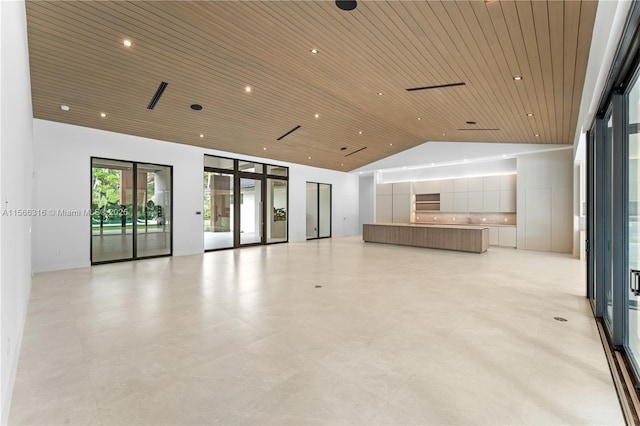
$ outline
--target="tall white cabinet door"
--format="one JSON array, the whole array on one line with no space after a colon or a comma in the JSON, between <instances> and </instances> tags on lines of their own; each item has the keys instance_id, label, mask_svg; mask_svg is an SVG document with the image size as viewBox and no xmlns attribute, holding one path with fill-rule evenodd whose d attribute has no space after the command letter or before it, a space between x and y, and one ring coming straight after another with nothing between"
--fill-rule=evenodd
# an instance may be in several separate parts
<instances>
[{"instance_id":1,"label":"tall white cabinet door","mask_svg":"<svg viewBox=\"0 0 640 426\"><path fill-rule=\"evenodd\" d=\"M444 180L440 181L440 189L441 193L448 192L454 192L454 180L452 179L446 179L448 180Z\"/></svg>"},{"instance_id":2,"label":"tall white cabinet door","mask_svg":"<svg viewBox=\"0 0 640 426\"><path fill-rule=\"evenodd\" d=\"M483 180L483 189L485 192L488 191L499 191L500 189L500 176L487 176L482 178Z\"/></svg>"},{"instance_id":3,"label":"tall white cabinet door","mask_svg":"<svg viewBox=\"0 0 640 426\"><path fill-rule=\"evenodd\" d=\"M461 192L459 193L454 193L453 196L453 211L456 212L467 212L468 210L467 193L465 192Z\"/></svg>"},{"instance_id":4,"label":"tall white cabinet door","mask_svg":"<svg viewBox=\"0 0 640 426\"><path fill-rule=\"evenodd\" d=\"M376 198L376 223L391 223L393 219L392 215L393 201L393 195L378 195Z\"/></svg>"},{"instance_id":5,"label":"tall white cabinet door","mask_svg":"<svg viewBox=\"0 0 640 426\"><path fill-rule=\"evenodd\" d=\"M467 181L467 191L470 192L479 192L484 191L483 179L482 177L478 177L476 178L468 178Z\"/></svg>"},{"instance_id":6,"label":"tall white cabinet door","mask_svg":"<svg viewBox=\"0 0 640 426\"><path fill-rule=\"evenodd\" d=\"M467 192L467 212L483 212L483 192Z\"/></svg>"},{"instance_id":7,"label":"tall white cabinet door","mask_svg":"<svg viewBox=\"0 0 640 426\"><path fill-rule=\"evenodd\" d=\"M500 212L500 191L496 190L494 191L487 191L483 192L483 212Z\"/></svg>"},{"instance_id":8,"label":"tall white cabinet door","mask_svg":"<svg viewBox=\"0 0 640 426\"><path fill-rule=\"evenodd\" d=\"M451 192L444 192L440 194L440 211L445 212L453 212L454 210L454 199L453 195L455 195Z\"/></svg>"},{"instance_id":9,"label":"tall white cabinet door","mask_svg":"<svg viewBox=\"0 0 640 426\"><path fill-rule=\"evenodd\" d=\"M504 191L500 190L500 207L499 212L516 212L517 208L516 206L517 200L516 195L516 191Z\"/></svg>"},{"instance_id":10,"label":"tall white cabinet door","mask_svg":"<svg viewBox=\"0 0 640 426\"><path fill-rule=\"evenodd\" d=\"M393 199L392 222L395 223L410 223L411 201L411 196L406 194L402 194L396 195L394 193Z\"/></svg>"}]
</instances>

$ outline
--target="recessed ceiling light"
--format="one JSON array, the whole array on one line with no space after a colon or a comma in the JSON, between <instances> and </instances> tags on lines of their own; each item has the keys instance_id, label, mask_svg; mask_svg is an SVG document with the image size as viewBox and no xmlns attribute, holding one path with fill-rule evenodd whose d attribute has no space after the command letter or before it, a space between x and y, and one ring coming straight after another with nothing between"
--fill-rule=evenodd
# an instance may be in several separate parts
<instances>
[{"instance_id":1,"label":"recessed ceiling light","mask_svg":"<svg viewBox=\"0 0 640 426\"><path fill-rule=\"evenodd\" d=\"M435 164L436 163L431 163L431 166L434 166Z\"/></svg>"},{"instance_id":2,"label":"recessed ceiling light","mask_svg":"<svg viewBox=\"0 0 640 426\"><path fill-rule=\"evenodd\" d=\"M264 148L262 149L266 151L268 149L266 147L262 147Z\"/></svg>"},{"instance_id":3,"label":"recessed ceiling light","mask_svg":"<svg viewBox=\"0 0 640 426\"><path fill-rule=\"evenodd\" d=\"M192 104L190 107L191 109L195 111L199 111L203 109L202 105L198 104Z\"/></svg>"},{"instance_id":4,"label":"recessed ceiling light","mask_svg":"<svg viewBox=\"0 0 640 426\"><path fill-rule=\"evenodd\" d=\"M533 117L535 115L532 113L527 113L526 115L529 117Z\"/></svg>"},{"instance_id":5,"label":"recessed ceiling light","mask_svg":"<svg viewBox=\"0 0 640 426\"><path fill-rule=\"evenodd\" d=\"M204 138L204 134L200 134L199 136L200 138Z\"/></svg>"},{"instance_id":6,"label":"recessed ceiling light","mask_svg":"<svg viewBox=\"0 0 640 426\"><path fill-rule=\"evenodd\" d=\"M62 105L60 106L61 110L65 111L69 111L70 109L71 108L67 105Z\"/></svg>"},{"instance_id":7,"label":"recessed ceiling light","mask_svg":"<svg viewBox=\"0 0 640 426\"><path fill-rule=\"evenodd\" d=\"M518 81L522 80L522 76L515 76L512 78L516 81Z\"/></svg>"},{"instance_id":8,"label":"recessed ceiling light","mask_svg":"<svg viewBox=\"0 0 640 426\"><path fill-rule=\"evenodd\" d=\"M537 134L534 134L535 137L539 137L541 135Z\"/></svg>"},{"instance_id":9,"label":"recessed ceiling light","mask_svg":"<svg viewBox=\"0 0 640 426\"><path fill-rule=\"evenodd\" d=\"M390 143L389 146L393 146L393 143Z\"/></svg>"},{"instance_id":10,"label":"recessed ceiling light","mask_svg":"<svg viewBox=\"0 0 640 426\"><path fill-rule=\"evenodd\" d=\"M319 53L319 50L315 48L314 48L310 50L310 53L315 54Z\"/></svg>"},{"instance_id":11,"label":"recessed ceiling light","mask_svg":"<svg viewBox=\"0 0 640 426\"><path fill-rule=\"evenodd\" d=\"M129 47L133 46L132 45L132 42L130 40L126 39L123 42L124 46Z\"/></svg>"},{"instance_id":12,"label":"recessed ceiling light","mask_svg":"<svg viewBox=\"0 0 640 426\"><path fill-rule=\"evenodd\" d=\"M311 156L309 156L308 159L311 160Z\"/></svg>"},{"instance_id":13,"label":"recessed ceiling light","mask_svg":"<svg viewBox=\"0 0 640 426\"><path fill-rule=\"evenodd\" d=\"M377 92L378 97L379 96L383 96L385 94L382 92Z\"/></svg>"},{"instance_id":14,"label":"recessed ceiling light","mask_svg":"<svg viewBox=\"0 0 640 426\"><path fill-rule=\"evenodd\" d=\"M344 166L344 163L341 163L341 166Z\"/></svg>"},{"instance_id":15,"label":"recessed ceiling light","mask_svg":"<svg viewBox=\"0 0 640 426\"><path fill-rule=\"evenodd\" d=\"M445 136L445 135L444 131L441 135L444 136Z\"/></svg>"},{"instance_id":16,"label":"recessed ceiling light","mask_svg":"<svg viewBox=\"0 0 640 426\"><path fill-rule=\"evenodd\" d=\"M248 93L252 91L252 88L250 86L246 86L245 88L245 92Z\"/></svg>"},{"instance_id":17,"label":"recessed ceiling light","mask_svg":"<svg viewBox=\"0 0 640 426\"><path fill-rule=\"evenodd\" d=\"M362 135L363 133L363 131L359 131L359 135Z\"/></svg>"},{"instance_id":18,"label":"recessed ceiling light","mask_svg":"<svg viewBox=\"0 0 640 426\"><path fill-rule=\"evenodd\" d=\"M319 118L320 115L317 113L315 114L315 118Z\"/></svg>"},{"instance_id":19,"label":"recessed ceiling light","mask_svg":"<svg viewBox=\"0 0 640 426\"><path fill-rule=\"evenodd\" d=\"M467 159L462 160L465 162L466 162L470 161Z\"/></svg>"},{"instance_id":20,"label":"recessed ceiling light","mask_svg":"<svg viewBox=\"0 0 640 426\"><path fill-rule=\"evenodd\" d=\"M101 115L100 116L103 118L104 118L108 115L107 114L103 112L99 114Z\"/></svg>"},{"instance_id":21,"label":"recessed ceiling light","mask_svg":"<svg viewBox=\"0 0 640 426\"><path fill-rule=\"evenodd\" d=\"M507 155L505 154L501 156L504 158L507 158Z\"/></svg>"},{"instance_id":22,"label":"recessed ceiling light","mask_svg":"<svg viewBox=\"0 0 640 426\"><path fill-rule=\"evenodd\" d=\"M420 122L421 118L422 117L417 117L417 121L418 119Z\"/></svg>"}]
</instances>

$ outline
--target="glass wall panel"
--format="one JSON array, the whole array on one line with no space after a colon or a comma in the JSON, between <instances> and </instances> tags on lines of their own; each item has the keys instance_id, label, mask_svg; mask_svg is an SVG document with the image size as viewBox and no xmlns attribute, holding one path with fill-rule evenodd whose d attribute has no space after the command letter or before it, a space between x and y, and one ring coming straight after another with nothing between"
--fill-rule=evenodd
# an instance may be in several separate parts
<instances>
[{"instance_id":1,"label":"glass wall panel","mask_svg":"<svg viewBox=\"0 0 640 426\"><path fill-rule=\"evenodd\" d=\"M171 167L149 164L137 164L136 227L136 257L144 257L171 254L171 235L172 221L171 214L172 210L171 205L172 196L171 192L172 184Z\"/></svg>"},{"instance_id":2,"label":"glass wall panel","mask_svg":"<svg viewBox=\"0 0 640 426\"><path fill-rule=\"evenodd\" d=\"M638 305L640 290L640 254L639 250L640 240L639 211L638 205L640 201L640 175L639 171L640 149L640 135L639 131L640 121L640 85L637 79L628 96L628 130L628 208L628 263L630 271L631 286L637 290L628 290L629 301L628 306L628 347L636 365L640 365L640 316L638 312Z\"/></svg>"},{"instance_id":3,"label":"glass wall panel","mask_svg":"<svg viewBox=\"0 0 640 426\"><path fill-rule=\"evenodd\" d=\"M267 243L287 241L288 221L287 201L288 199L288 183L286 180L272 179L267 179L267 210L269 217L267 224Z\"/></svg>"},{"instance_id":4,"label":"glass wall panel","mask_svg":"<svg viewBox=\"0 0 640 426\"><path fill-rule=\"evenodd\" d=\"M331 235L331 184L319 184L319 238L330 237Z\"/></svg>"},{"instance_id":5,"label":"glass wall panel","mask_svg":"<svg viewBox=\"0 0 640 426\"><path fill-rule=\"evenodd\" d=\"M205 168L212 168L230 170L234 170L234 160L228 158L220 157L205 155L204 158L204 164Z\"/></svg>"},{"instance_id":6,"label":"glass wall panel","mask_svg":"<svg viewBox=\"0 0 640 426\"><path fill-rule=\"evenodd\" d=\"M249 162L240 160L238 163L238 171L242 172L257 173L262 174L263 172L263 165L259 163Z\"/></svg>"},{"instance_id":7,"label":"glass wall panel","mask_svg":"<svg viewBox=\"0 0 640 426\"><path fill-rule=\"evenodd\" d=\"M610 171L613 171L613 155L612 151L613 145L613 122L612 109L610 109L605 118L604 146L609 173L605 173L604 177L606 180L604 187L608 189L607 193L603 194L610 199L607 204L609 207L608 212L607 225L609 229L608 235L613 235L613 204L611 200L614 188L612 187L613 183ZM604 292L603 296L605 305L604 318L611 331L613 327L613 286L614 282L612 278L613 269L608 261L608 269L605 275ZM609 248L608 257L611 261L610 251L611 243L606 246Z\"/></svg>"},{"instance_id":8,"label":"glass wall panel","mask_svg":"<svg viewBox=\"0 0 640 426\"><path fill-rule=\"evenodd\" d=\"M234 242L233 233L234 225L233 220L234 216L233 191L233 174L204 171L204 206L203 210L204 228L204 246L205 250L210 250L234 247Z\"/></svg>"},{"instance_id":9,"label":"glass wall panel","mask_svg":"<svg viewBox=\"0 0 640 426\"><path fill-rule=\"evenodd\" d=\"M92 159L92 220L91 224L92 234L92 253L91 263L133 259L133 225L132 221L133 211L133 163L120 161L100 159Z\"/></svg>"},{"instance_id":10,"label":"glass wall panel","mask_svg":"<svg viewBox=\"0 0 640 426\"><path fill-rule=\"evenodd\" d=\"M267 174L270 175L280 176L287 177L288 175L288 167L267 165Z\"/></svg>"},{"instance_id":11,"label":"glass wall panel","mask_svg":"<svg viewBox=\"0 0 640 426\"><path fill-rule=\"evenodd\" d=\"M315 183L306 182L306 235L307 239L311 239L318 238L318 185Z\"/></svg>"},{"instance_id":12,"label":"glass wall panel","mask_svg":"<svg viewBox=\"0 0 640 426\"><path fill-rule=\"evenodd\" d=\"M240 178L240 245L262 243L262 180L258 179Z\"/></svg>"}]
</instances>

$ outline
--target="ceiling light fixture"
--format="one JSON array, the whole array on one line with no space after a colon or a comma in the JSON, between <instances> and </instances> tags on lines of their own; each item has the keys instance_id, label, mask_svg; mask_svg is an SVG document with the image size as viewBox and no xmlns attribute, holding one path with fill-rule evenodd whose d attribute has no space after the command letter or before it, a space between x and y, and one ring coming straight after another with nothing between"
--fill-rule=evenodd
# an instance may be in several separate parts
<instances>
[{"instance_id":1,"label":"ceiling light fixture","mask_svg":"<svg viewBox=\"0 0 640 426\"><path fill-rule=\"evenodd\" d=\"M245 88L245 92L248 93L249 93L253 90L252 89L250 86L246 86Z\"/></svg>"},{"instance_id":2,"label":"ceiling light fixture","mask_svg":"<svg viewBox=\"0 0 640 426\"><path fill-rule=\"evenodd\" d=\"M100 112L100 116L103 118L106 118L107 114L103 112L101 114Z\"/></svg>"},{"instance_id":3,"label":"ceiling light fixture","mask_svg":"<svg viewBox=\"0 0 640 426\"><path fill-rule=\"evenodd\" d=\"M204 138L204 134L200 134L199 136L200 138Z\"/></svg>"},{"instance_id":4,"label":"ceiling light fixture","mask_svg":"<svg viewBox=\"0 0 640 426\"><path fill-rule=\"evenodd\" d=\"M336 6L340 9L346 11L350 11L354 10L357 6L357 1L353 0L336 0Z\"/></svg>"},{"instance_id":5,"label":"ceiling light fixture","mask_svg":"<svg viewBox=\"0 0 640 426\"><path fill-rule=\"evenodd\" d=\"M440 135L445 136L446 134L444 132Z\"/></svg>"},{"instance_id":6,"label":"ceiling light fixture","mask_svg":"<svg viewBox=\"0 0 640 426\"><path fill-rule=\"evenodd\" d=\"M383 96L385 94L382 92L377 92L378 97L379 96Z\"/></svg>"},{"instance_id":7,"label":"ceiling light fixture","mask_svg":"<svg viewBox=\"0 0 640 426\"><path fill-rule=\"evenodd\" d=\"M535 137L539 137L541 135L537 134L534 134Z\"/></svg>"},{"instance_id":8,"label":"ceiling light fixture","mask_svg":"<svg viewBox=\"0 0 640 426\"><path fill-rule=\"evenodd\" d=\"M320 115L317 113L315 114L315 118L319 118Z\"/></svg>"},{"instance_id":9,"label":"ceiling light fixture","mask_svg":"<svg viewBox=\"0 0 640 426\"><path fill-rule=\"evenodd\" d=\"M308 159L311 160L311 156L309 156Z\"/></svg>"},{"instance_id":10,"label":"ceiling light fixture","mask_svg":"<svg viewBox=\"0 0 640 426\"><path fill-rule=\"evenodd\" d=\"M62 105L60 106L61 110L65 111L69 111L70 109L71 108L67 105Z\"/></svg>"},{"instance_id":11,"label":"ceiling light fixture","mask_svg":"<svg viewBox=\"0 0 640 426\"><path fill-rule=\"evenodd\" d=\"M359 131L359 135L362 135L363 133L363 131Z\"/></svg>"},{"instance_id":12,"label":"ceiling light fixture","mask_svg":"<svg viewBox=\"0 0 640 426\"><path fill-rule=\"evenodd\" d=\"M389 146L393 146L393 143L390 143Z\"/></svg>"},{"instance_id":13,"label":"ceiling light fixture","mask_svg":"<svg viewBox=\"0 0 640 426\"><path fill-rule=\"evenodd\" d=\"M421 119L421 117L417 117L417 120L420 121Z\"/></svg>"},{"instance_id":14,"label":"ceiling light fixture","mask_svg":"<svg viewBox=\"0 0 640 426\"><path fill-rule=\"evenodd\" d=\"M532 113L527 113L527 115L526 113L527 117L532 117L535 115Z\"/></svg>"},{"instance_id":15,"label":"ceiling light fixture","mask_svg":"<svg viewBox=\"0 0 640 426\"><path fill-rule=\"evenodd\" d=\"M265 151L268 149L265 147L263 147L263 150Z\"/></svg>"},{"instance_id":16,"label":"ceiling light fixture","mask_svg":"<svg viewBox=\"0 0 640 426\"><path fill-rule=\"evenodd\" d=\"M518 81L522 80L522 76L515 76L514 75L513 80Z\"/></svg>"},{"instance_id":17,"label":"ceiling light fixture","mask_svg":"<svg viewBox=\"0 0 640 426\"><path fill-rule=\"evenodd\" d=\"M319 53L319 50L315 48L314 48L310 50L310 53L315 54Z\"/></svg>"},{"instance_id":18,"label":"ceiling light fixture","mask_svg":"<svg viewBox=\"0 0 640 426\"><path fill-rule=\"evenodd\" d=\"M132 46L132 42L130 40L126 39L123 41L123 45L127 47L131 47Z\"/></svg>"}]
</instances>

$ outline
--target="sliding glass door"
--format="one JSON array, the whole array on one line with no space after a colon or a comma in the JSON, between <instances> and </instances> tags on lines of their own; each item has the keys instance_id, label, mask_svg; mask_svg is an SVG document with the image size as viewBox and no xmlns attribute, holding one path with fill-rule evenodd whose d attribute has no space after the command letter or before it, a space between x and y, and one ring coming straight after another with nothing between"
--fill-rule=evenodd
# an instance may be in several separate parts
<instances>
[{"instance_id":1,"label":"sliding glass door","mask_svg":"<svg viewBox=\"0 0 640 426\"><path fill-rule=\"evenodd\" d=\"M172 255L172 167L163 165L147 164L107 159L91 158L91 260L92 264L168 255Z\"/></svg>"},{"instance_id":2,"label":"sliding glass door","mask_svg":"<svg viewBox=\"0 0 640 426\"><path fill-rule=\"evenodd\" d=\"M216 249L229 248L234 246L234 197L233 193L234 189L233 174L209 171L205 169L204 176L204 246L205 250L212 250Z\"/></svg>"},{"instance_id":3,"label":"sliding glass door","mask_svg":"<svg viewBox=\"0 0 640 426\"><path fill-rule=\"evenodd\" d=\"M307 239L327 238L331 236L331 185L311 182L306 182L306 235Z\"/></svg>"},{"instance_id":4,"label":"sliding glass door","mask_svg":"<svg viewBox=\"0 0 640 426\"><path fill-rule=\"evenodd\" d=\"M628 299L627 315L628 321L628 338L627 347L633 363L636 367L640 365L640 316L638 310L640 291L640 218L639 214L640 190L640 85L637 77L628 95L628 148L627 155L628 177L628 253L627 251L630 284L627 291Z\"/></svg>"},{"instance_id":5,"label":"sliding glass door","mask_svg":"<svg viewBox=\"0 0 640 426\"><path fill-rule=\"evenodd\" d=\"M220 157L205 155L204 162L203 200L204 240L204 251L233 248L252 245L288 242L288 168Z\"/></svg>"},{"instance_id":6,"label":"sliding glass door","mask_svg":"<svg viewBox=\"0 0 640 426\"><path fill-rule=\"evenodd\" d=\"M245 245L258 244L262 243L263 229L263 225L262 214L263 210L262 201L262 179L248 178L240 178L240 244Z\"/></svg>"},{"instance_id":7,"label":"sliding glass door","mask_svg":"<svg viewBox=\"0 0 640 426\"><path fill-rule=\"evenodd\" d=\"M133 172L134 166L132 162L101 159L92 159L92 180L91 263L133 259L133 225L132 221L133 213Z\"/></svg>"}]
</instances>

